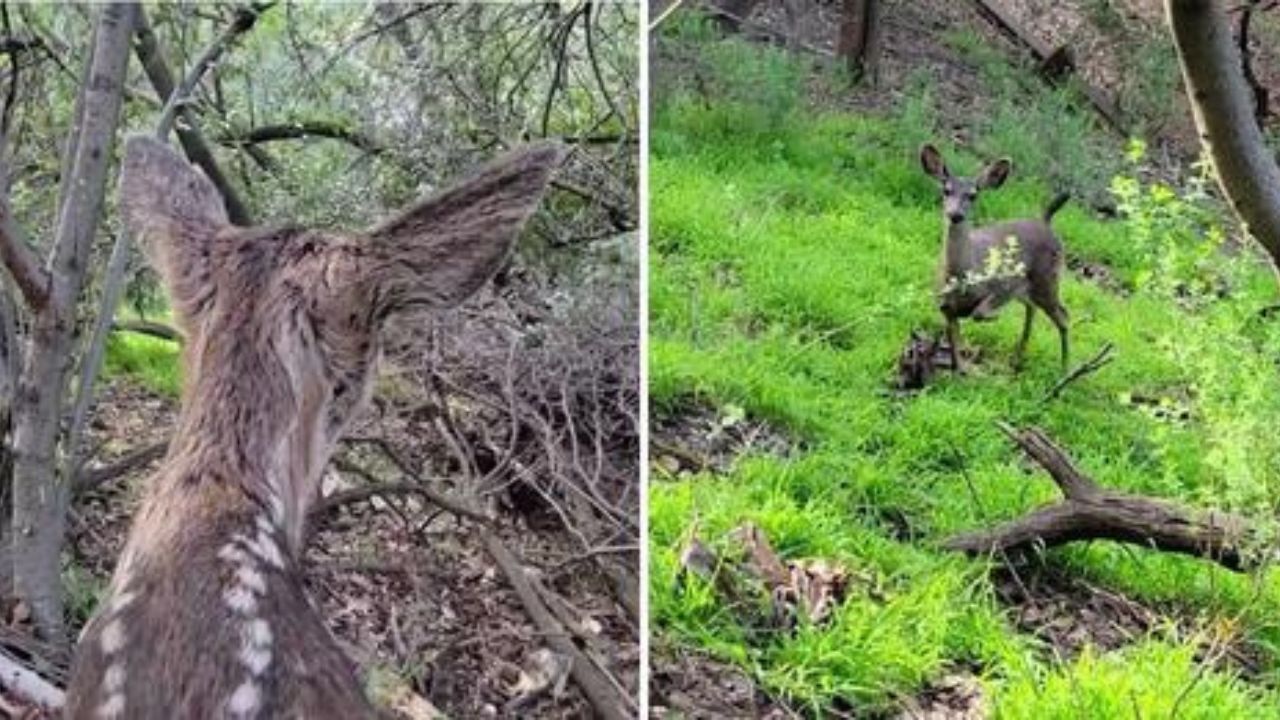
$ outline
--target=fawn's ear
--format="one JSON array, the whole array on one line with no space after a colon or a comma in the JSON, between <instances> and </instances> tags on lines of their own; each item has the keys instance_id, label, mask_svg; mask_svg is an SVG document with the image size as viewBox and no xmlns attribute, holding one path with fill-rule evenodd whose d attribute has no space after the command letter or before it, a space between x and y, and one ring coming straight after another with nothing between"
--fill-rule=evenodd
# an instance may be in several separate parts
<instances>
[{"instance_id":1,"label":"fawn's ear","mask_svg":"<svg viewBox=\"0 0 1280 720\"><path fill-rule=\"evenodd\" d=\"M564 159L564 148L551 142L523 147L496 159L446 190L416 204L395 217L367 231L369 238L361 249L360 282L370 291L378 317L413 307L446 308L458 304L475 292L500 268L524 225L541 201L554 171Z\"/></svg>"},{"instance_id":2,"label":"fawn's ear","mask_svg":"<svg viewBox=\"0 0 1280 720\"><path fill-rule=\"evenodd\" d=\"M229 225L222 199L210 180L162 141L150 136L134 135L126 140L119 188L121 213L126 231L143 249L164 280L179 318L184 324L194 319L212 293L210 278L212 244L218 233Z\"/></svg>"},{"instance_id":3,"label":"fawn's ear","mask_svg":"<svg viewBox=\"0 0 1280 720\"><path fill-rule=\"evenodd\" d=\"M939 150L933 144L926 144L921 148L920 155L921 165L926 173L940 181L944 181L950 177L949 171L945 163Z\"/></svg>"},{"instance_id":4,"label":"fawn's ear","mask_svg":"<svg viewBox=\"0 0 1280 720\"><path fill-rule=\"evenodd\" d=\"M982 190L999 188L1007 179L1012 169L1011 161L1007 158L1002 158L986 166L977 180L977 187Z\"/></svg>"}]
</instances>

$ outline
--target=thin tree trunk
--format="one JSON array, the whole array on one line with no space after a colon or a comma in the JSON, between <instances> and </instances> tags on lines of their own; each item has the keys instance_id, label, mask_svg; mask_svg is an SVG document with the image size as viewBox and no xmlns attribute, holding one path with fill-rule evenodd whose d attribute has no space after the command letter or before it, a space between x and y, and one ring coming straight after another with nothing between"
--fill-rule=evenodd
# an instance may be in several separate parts
<instances>
[{"instance_id":1,"label":"thin tree trunk","mask_svg":"<svg viewBox=\"0 0 1280 720\"><path fill-rule=\"evenodd\" d=\"M1219 182L1238 216L1275 262L1280 265L1280 170L1264 142L1256 120L1254 100L1243 76L1241 61L1226 15L1224 3L1219 0L1166 0L1167 15L1180 59L1187 92L1201 137L1211 155Z\"/></svg>"},{"instance_id":2,"label":"thin tree trunk","mask_svg":"<svg viewBox=\"0 0 1280 720\"><path fill-rule=\"evenodd\" d=\"M882 8L879 0L844 0L837 45L837 53L844 61L849 71L854 77L870 79L873 84L878 80L879 59L881 43Z\"/></svg>"},{"instance_id":3,"label":"thin tree trunk","mask_svg":"<svg viewBox=\"0 0 1280 720\"><path fill-rule=\"evenodd\" d=\"M101 215L111 148L118 126L133 23L133 5L113 3L99 10L90 60L78 103L83 110L68 137L69 154L51 262L52 284L49 303L34 313L14 410L13 541L14 595L29 607L40 634L52 642L65 642L60 557L64 540L69 486L57 473L57 447L59 424L71 364L77 302L84 285L93 237Z\"/></svg>"},{"instance_id":4,"label":"thin tree trunk","mask_svg":"<svg viewBox=\"0 0 1280 720\"><path fill-rule=\"evenodd\" d=\"M8 281L4 280L0 282L0 598L13 597L13 569L11 552L12 532L12 473L13 469L12 440L12 409L21 359L16 327L17 308L13 300L13 291Z\"/></svg>"}]
</instances>

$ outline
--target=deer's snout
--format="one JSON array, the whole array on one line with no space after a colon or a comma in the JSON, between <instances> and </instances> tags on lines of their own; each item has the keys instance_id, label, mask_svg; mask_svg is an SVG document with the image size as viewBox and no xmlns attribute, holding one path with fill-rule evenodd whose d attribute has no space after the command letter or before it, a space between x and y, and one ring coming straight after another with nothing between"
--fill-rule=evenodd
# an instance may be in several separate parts
<instances>
[{"instance_id":1,"label":"deer's snout","mask_svg":"<svg viewBox=\"0 0 1280 720\"><path fill-rule=\"evenodd\" d=\"M969 204L964 198L957 195L948 195L944 197L943 208L944 214L952 224L957 224L965 221Z\"/></svg>"}]
</instances>

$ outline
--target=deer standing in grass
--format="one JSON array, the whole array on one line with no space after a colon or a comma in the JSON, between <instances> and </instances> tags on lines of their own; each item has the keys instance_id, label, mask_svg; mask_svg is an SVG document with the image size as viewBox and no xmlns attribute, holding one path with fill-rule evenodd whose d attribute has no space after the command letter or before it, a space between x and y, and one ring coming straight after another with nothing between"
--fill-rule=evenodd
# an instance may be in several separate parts
<instances>
[{"instance_id":1,"label":"deer standing in grass","mask_svg":"<svg viewBox=\"0 0 1280 720\"><path fill-rule=\"evenodd\" d=\"M147 489L102 606L81 635L68 691L66 717L76 720L203 718L373 718L353 668L305 594L299 560L307 510L318 494L320 476L342 431L367 399L380 353L379 333L388 316L412 308L438 309L455 305L473 293L499 268L563 156L559 146L537 145L511 153L460 183L362 234L349 235L292 227L242 229L230 225L213 183L158 140L135 136L126 143L120 187L122 216L128 232L146 248L169 290L175 316L186 334L183 405L167 457Z\"/></svg>"},{"instance_id":2,"label":"deer standing in grass","mask_svg":"<svg viewBox=\"0 0 1280 720\"><path fill-rule=\"evenodd\" d=\"M1022 219L971 229L967 219L981 191L1001 187L1011 171L1011 162L1004 158L987 165L975 179L952 176L936 146L924 145L920 157L924 171L940 183L945 226L943 255L940 270L939 306L947 322L947 336L953 368L962 372L959 324L961 317L981 321L994 320L1005 303L1017 298L1025 307L1025 321L1014 355L1014 367L1020 369L1037 307L1056 325L1060 338L1062 368L1067 370L1069 350L1069 316L1058 295L1064 259L1063 245L1050 226L1053 215L1064 205L1069 196L1061 193L1050 202L1040 219Z\"/></svg>"}]
</instances>

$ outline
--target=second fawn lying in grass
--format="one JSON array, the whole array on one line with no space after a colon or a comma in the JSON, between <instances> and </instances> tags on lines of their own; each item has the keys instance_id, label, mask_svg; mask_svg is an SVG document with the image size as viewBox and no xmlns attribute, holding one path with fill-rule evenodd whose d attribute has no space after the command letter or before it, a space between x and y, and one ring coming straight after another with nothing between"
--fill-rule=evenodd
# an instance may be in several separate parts
<instances>
[{"instance_id":1,"label":"second fawn lying in grass","mask_svg":"<svg viewBox=\"0 0 1280 720\"><path fill-rule=\"evenodd\" d=\"M1023 219L972 229L967 218L980 191L1001 187L1011 171L1011 163L1007 158L990 163L975 179L952 176L936 146L924 145L920 157L923 169L940 183L944 218L944 249L940 270L939 307L946 319L953 368L962 371L959 343L959 319L968 317L978 321L993 320L1008 301L1018 299L1025 307L1025 322L1014 355L1014 368L1020 368L1032 325L1035 309L1040 308L1058 328L1061 345L1061 360L1064 372L1069 362L1068 312L1061 302L1058 291L1064 256L1062 243L1050 227L1051 218L1069 198L1065 193L1057 195L1046 208L1041 219Z\"/></svg>"}]
</instances>

